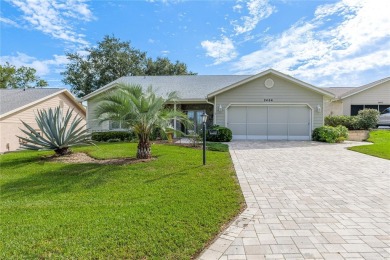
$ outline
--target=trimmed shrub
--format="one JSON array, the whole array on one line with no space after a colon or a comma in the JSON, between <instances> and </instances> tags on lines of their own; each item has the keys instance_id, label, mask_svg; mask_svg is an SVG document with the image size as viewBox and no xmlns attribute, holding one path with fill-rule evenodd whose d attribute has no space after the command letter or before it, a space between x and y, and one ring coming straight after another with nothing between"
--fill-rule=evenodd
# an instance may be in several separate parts
<instances>
[{"instance_id":1,"label":"trimmed shrub","mask_svg":"<svg viewBox=\"0 0 390 260\"><path fill-rule=\"evenodd\" d=\"M210 135L210 131L207 131L206 135L206 139L207 141L216 142L230 142L232 139L232 131L228 128L217 125L213 125L209 130L217 130L217 134L215 135Z\"/></svg>"},{"instance_id":2,"label":"trimmed shrub","mask_svg":"<svg viewBox=\"0 0 390 260\"><path fill-rule=\"evenodd\" d=\"M108 142L108 141L112 142L112 140L127 141L129 141L135 139L135 135L133 132L115 131L111 131L109 132L96 132L92 133L92 140L100 142Z\"/></svg>"},{"instance_id":3,"label":"trimmed shrub","mask_svg":"<svg viewBox=\"0 0 390 260\"><path fill-rule=\"evenodd\" d=\"M365 130L371 129L372 128L376 128L379 118L379 112L375 109L363 109L365 110L360 110L357 117L359 122L359 128Z\"/></svg>"},{"instance_id":4,"label":"trimmed shrub","mask_svg":"<svg viewBox=\"0 0 390 260\"><path fill-rule=\"evenodd\" d=\"M340 126L335 127L329 126L324 126L316 128L313 132L312 137L313 140L316 141L331 143L338 143L342 142L348 138L348 129L344 126L338 125Z\"/></svg>"},{"instance_id":5,"label":"trimmed shrub","mask_svg":"<svg viewBox=\"0 0 390 260\"><path fill-rule=\"evenodd\" d=\"M326 116L325 119L325 125L329 126L336 127L340 125L344 126L348 129L351 130L355 130L359 129L359 120L357 116L352 116L338 115L336 116Z\"/></svg>"},{"instance_id":6,"label":"trimmed shrub","mask_svg":"<svg viewBox=\"0 0 390 260\"><path fill-rule=\"evenodd\" d=\"M336 127L340 125L347 127L350 130L367 130L371 128L375 128L378 122L379 116L379 112L375 109L365 109L359 111L357 116L343 116L345 115L337 116L326 116L325 119L325 125L330 126Z\"/></svg>"}]
</instances>

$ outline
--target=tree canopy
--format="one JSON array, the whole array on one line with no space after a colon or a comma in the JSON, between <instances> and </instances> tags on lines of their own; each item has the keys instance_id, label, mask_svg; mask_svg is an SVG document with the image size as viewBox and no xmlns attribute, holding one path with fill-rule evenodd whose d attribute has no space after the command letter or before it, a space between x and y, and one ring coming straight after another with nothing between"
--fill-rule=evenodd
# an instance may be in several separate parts
<instances>
[{"instance_id":1,"label":"tree canopy","mask_svg":"<svg viewBox=\"0 0 390 260\"><path fill-rule=\"evenodd\" d=\"M113 36L105 36L103 40L98 42L97 47L85 48L85 56L79 52L66 54L69 61L64 72L62 72L64 83L71 86L71 90L77 97L82 97L119 78L123 76L154 75L182 75L195 74L187 69L187 65L177 60L174 64L167 58L163 58L159 57L155 60L147 56L146 52L133 48L128 40L124 42Z\"/></svg>"},{"instance_id":2,"label":"tree canopy","mask_svg":"<svg viewBox=\"0 0 390 260\"><path fill-rule=\"evenodd\" d=\"M0 88L4 89L5 88L15 88L44 87L49 85L45 80L39 78L36 74L36 70L30 67L22 66L18 68L6 62L4 65L0 65Z\"/></svg>"}]
</instances>

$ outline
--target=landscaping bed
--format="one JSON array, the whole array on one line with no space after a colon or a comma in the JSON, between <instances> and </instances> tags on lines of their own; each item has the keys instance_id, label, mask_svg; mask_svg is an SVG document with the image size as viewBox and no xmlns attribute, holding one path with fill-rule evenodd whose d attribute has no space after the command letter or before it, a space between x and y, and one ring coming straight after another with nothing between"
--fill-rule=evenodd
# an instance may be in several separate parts
<instances>
[{"instance_id":1,"label":"landscaping bed","mask_svg":"<svg viewBox=\"0 0 390 260\"><path fill-rule=\"evenodd\" d=\"M0 155L1 178L0 211L0 258L5 259L69 258L88 259L108 258L115 259L189 259L195 255L219 232L221 227L238 213L244 202L233 168L229 153L207 151L207 165L202 166L202 151L190 148L170 145L152 144L154 161L127 164L77 163L52 162L41 159L52 154L51 152L19 152ZM135 155L137 143L108 143L95 146L74 148L74 152L85 153L91 157L100 160L131 158Z\"/></svg>"}]
</instances>

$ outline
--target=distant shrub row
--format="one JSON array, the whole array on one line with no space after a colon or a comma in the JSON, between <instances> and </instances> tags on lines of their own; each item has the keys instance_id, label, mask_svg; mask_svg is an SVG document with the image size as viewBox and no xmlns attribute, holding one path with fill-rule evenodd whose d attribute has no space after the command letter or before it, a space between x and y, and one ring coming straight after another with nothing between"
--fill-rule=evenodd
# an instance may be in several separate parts
<instances>
[{"instance_id":1,"label":"distant shrub row","mask_svg":"<svg viewBox=\"0 0 390 260\"><path fill-rule=\"evenodd\" d=\"M347 129L352 130L367 130L373 128L377 126L379 116L379 112L377 110L373 109L363 109L365 110L360 110L357 116L343 116L345 115L337 116L329 116L325 117L325 125L335 127L341 125L346 127Z\"/></svg>"},{"instance_id":2,"label":"distant shrub row","mask_svg":"<svg viewBox=\"0 0 390 260\"><path fill-rule=\"evenodd\" d=\"M136 138L135 134L133 132L115 131L110 131L108 132L96 132L92 133L92 140L99 142L105 142L124 141L128 141L132 140Z\"/></svg>"}]
</instances>

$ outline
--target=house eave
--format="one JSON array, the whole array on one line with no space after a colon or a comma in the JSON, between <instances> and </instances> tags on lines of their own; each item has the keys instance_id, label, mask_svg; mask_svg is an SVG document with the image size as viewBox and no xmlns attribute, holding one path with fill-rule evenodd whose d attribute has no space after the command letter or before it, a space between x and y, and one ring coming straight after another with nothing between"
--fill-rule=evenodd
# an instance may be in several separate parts
<instances>
[{"instance_id":1,"label":"house eave","mask_svg":"<svg viewBox=\"0 0 390 260\"><path fill-rule=\"evenodd\" d=\"M209 99L222 93L241 85L259 78L268 74L272 74L305 87L313 91L321 94L328 97L334 98L336 96L335 95L329 92L318 88L305 82L301 81L290 76L284 74L273 69L269 69L267 70L262 72L245 79L211 93L207 96Z\"/></svg>"},{"instance_id":2,"label":"house eave","mask_svg":"<svg viewBox=\"0 0 390 260\"><path fill-rule=\"evenodd\" d=\"M83 106L75 100L72 94L66 89L59 89L59 91L32 102L25 105L12 110L0 115L0 119L2 119L18 112L22 110L35 105L51 98L55 96L59 95L63 93L68 97L69 97L74 104L82 111L84 112L84 117L86 114L86 110L84 106Z\"/></svg>"}]
</instances>

